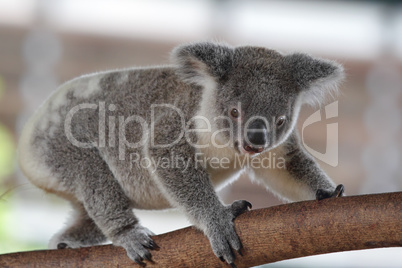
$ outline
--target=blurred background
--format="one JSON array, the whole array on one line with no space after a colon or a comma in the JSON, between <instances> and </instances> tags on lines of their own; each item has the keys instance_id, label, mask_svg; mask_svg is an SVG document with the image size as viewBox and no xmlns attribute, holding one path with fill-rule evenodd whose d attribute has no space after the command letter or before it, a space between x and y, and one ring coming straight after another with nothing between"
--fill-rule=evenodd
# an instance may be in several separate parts
<instances>
[{"instance_id":1,"label":"blurred background","mask_svg":"<svg viewBox=\"0 0 402 268\"><path fill-rule=\"evenodd\" d=\"M46 194L32 186L20 172L15 161L17 141L22 126L33 112L59 84L80 75L98 71L136 66L168 64L169 52L177 44L202 40L222 40L234 45L259 45L279 50L285 53L300 51L335 60L344 65L347 77L340 89L341 93L336 104L338 116L327 119L323 108L318 113L323 119L303 128L303 123L319 109L303 107L298 126L303 135L305 146L318 155L325 155L328 141L337 143L335 159L319 163L336 183L344 183L348 195L402 191L402 5L397 1L277 1L175 0L171 1L149 0L0 0L0 254L4 253L45 248L52 235L62 228L70 210L69 205L62 199ZM332 254L303 258L271 264L265 267L349 267L400 266L402 249L395 248ZM219 193L226 203L239 199L247 199L255 209L284 203L245 177ZM190 225L178 211L148 212L140 211L139 215L142 223L157 234ZM336 126L336 133L326 131L329 125Z\"/></svg>"}]
</instances>

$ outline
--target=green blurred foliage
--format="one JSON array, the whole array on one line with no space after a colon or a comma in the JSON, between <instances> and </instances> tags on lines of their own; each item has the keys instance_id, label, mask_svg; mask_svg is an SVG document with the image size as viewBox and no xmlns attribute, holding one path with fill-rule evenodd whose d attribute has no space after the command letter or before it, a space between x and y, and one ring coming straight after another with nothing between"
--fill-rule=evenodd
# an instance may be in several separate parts
<instances>
[{"instance_id":1,"label":"green blurred foliage","mask_svg":"<svg viewBox=\"0 0 402 268\"><path fill-rule=\"evenodd\" d=\"M0 254L23 251L42 249L46 248L46 246L31 242L23 241L15 237L14 232L11 232L12 228L16 228L15 221L17 217L16 212L12 208L10 200L10 194L7 193L0 196Z\"/></svg>"},{"instance_id":2,"label":"green blurred foliage","mask_svg":"<svg viewBox=\"0 0 402 268\"><path fill-rule=\"evenodd\" d=\"M6 185L5 181L14 171L14 166L16 147L11 131L6 128L5 126L0 123L0 254L8 252L16 251L22 248L29 250L32 246L23 244L13 237L11 230L15 227L15 213L12 206L12 197L13 189L10 189L11 185ZM0 75L0 100L3 96L5 91L5 83Z\"/></svg>"},{"instance_id":3,"label":"green blurred foliage","mask_svg":"<svg viewBox=\"0 0 402 268\"><path fill-rule=\"evenodd\" d=\"M14 160L16 147L12 136L9 130L4 127L4 126L0 124L0 183L6 176L11 175L14 169Z\"/></svg>"},{"instance_id":4,"label":"green blurred foliage","mask_svg":"<svg viewBox=\"0 0 402 268\"><path fill-rule=\"evenodd\" d=\"M0 123L0 185L5 177L13 173L14 167L14 160L16 147L11 132L5 127ZM0 99L1 99L5 90L5 86L3 78L0 75ZM1 197L2 192L0 192Z\"/></svg>"}]
</instances>

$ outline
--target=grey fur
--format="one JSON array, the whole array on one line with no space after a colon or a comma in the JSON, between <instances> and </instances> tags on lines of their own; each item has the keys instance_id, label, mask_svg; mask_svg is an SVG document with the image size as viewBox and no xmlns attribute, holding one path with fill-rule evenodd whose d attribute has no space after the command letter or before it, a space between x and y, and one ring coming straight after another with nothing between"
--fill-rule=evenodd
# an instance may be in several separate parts
<instances>
[{"instance_id":1,"label":"grey fur","mask_svg":"<svg viewBox=\"0 0 402 268\"><path fill-rule=\"evenodd\" d=\"M274 192L289 200L314 199L318 188L332 193L336 186L319 167L313 158L304 151L300 144L295 126L301 103L319 101L342 79L343 70L338 64L301 54L283 55L275 51L258 47L236 47L206 42L180 46L172 52L173 66L120 70L83 76L61 86L28 122L22 134L19 151L21 168L35 185L72 201L77 213L68 227L52 239L51 246L83 247L102 243L107 239L125 248L129 257L138 262L151 257L148 249L155 248L150 231L141 226L131 208L150 209L161 209L176 207L182 210L196 227L202 230L209 239L214 253L229 263L235 262L231 249L240 250L242 245L234 230L233 219L250 206L247 201L237 201L230 205L223 205L213 189L221 187L244 171L248 172ZM249 159L249 154L244 152L243 136L246 122L254 116L266 118L265 130L267 142L262 153L253 156L256 160L272 152L286 160L283 170L236 165L236 156L241 160ZM184 160L182 166L152 164L148 167L133 165L132 156L138 159L170 159L174 156ZM193 131L180 138L184 120L192 130L206 127L193 116L204 116L211 123L211 132L218 132L216 136ZM220 144L226 144L226 148L193 146L204 144L212 137ZM210 157L229 160L228 167L214 167ZM66 121L70 115L71 134L83 147L73 143L67 134ZM242 115L237 119L229 117L234 106ZM279 116L287 117L282 126L276 127ZM74 113L71 119L71 112L81 104L90 104ZM166 103L183 112L180 116L176 110L160 106ZM221 131L231 126L234 133ZM137 142L143 142L141 146L132 146ZM151 104L159 105L151 109ZM196 160L201 155L202 161Z\"/></svg>"}]
</instances>

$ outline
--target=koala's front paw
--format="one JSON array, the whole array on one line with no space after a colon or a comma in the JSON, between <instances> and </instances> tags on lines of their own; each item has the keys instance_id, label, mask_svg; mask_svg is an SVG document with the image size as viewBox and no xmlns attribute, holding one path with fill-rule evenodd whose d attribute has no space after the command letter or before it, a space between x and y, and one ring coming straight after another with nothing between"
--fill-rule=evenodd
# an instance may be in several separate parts
<instances>
[{"instance_id":1,"label":"koala's front paw","mask_svg":"<svg viewBox=\"0 0 402 268\"><path fill-rule=\"evenodd\" d=\"M122 246L126 250L128 257L137 263L141 265L145 265L144 260L151 261L152 256L148 249L159 249L159 248L150 236L154 234L146 228L141 226L137 225L133 227L128 229L123 232L121 232L112 239L113 244L118 246Z\"/></svg>"},{"instance_id":2,"label":"koala's front paw","mask_svg":"<svg viewBox=\"0 0 402 268\"><path fill-rule=\"evenodd\" d=\"M225 211L221 214L221 218L220 222L215 224L207 230L207 235L210 241L211 246L214 253L221 261L225 261L233 267L237 267L234 264L235 256L232 249L237 251L241 256L241 251L242 245L238 236L235 231L233 220L239 215L252 207L251 203L244 200L238 200L231 205L226 207Z\"/></svg>"},{"instance_id":3,"label":"koala's front paw","mask_svg":"<svg viewBox=\"0 0 402 268\"><path fill-rule=\"evenodd\" d=\"M333 192L321 189L318 189L316 193L316 200L322 200L328 198L334 197L338 197L343 196L344 190L344 186L341 184L336 187L336 188Z\"/></svg>"},{"instance_id":4,"label":"koala's front paw","mask_svg":"<svg viewBox=\"0 0 402 268\"><path fill-rule=\"evenodd\" d=\"M212 249L214 253L221 261L225 261L234 267L235 256L232 250L240 251L242 247L240 240L235 231L233 222L228 220L224 225L216 226L212 228L207 236L208 236Z\"/></svg>"}]
</instances>

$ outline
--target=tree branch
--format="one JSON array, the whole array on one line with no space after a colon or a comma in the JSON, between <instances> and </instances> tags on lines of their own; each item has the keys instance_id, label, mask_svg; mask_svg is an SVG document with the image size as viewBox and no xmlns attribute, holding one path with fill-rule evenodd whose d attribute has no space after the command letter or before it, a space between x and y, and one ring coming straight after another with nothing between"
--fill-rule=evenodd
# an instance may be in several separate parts
<instances>
[{"instance_id":1,"label":"tree branch","mask_svg":"<svg viewBox=\"0 0 402 268\"><path fill-rule=\"evenodd\" d=\"M239 267L248 267L288 259L332 252L385 247L402 247L402 231L401 227L402 203L402 192L356 196L328 199L320 201L307 201L254 210L241 215L235 220L236 230L244 246L243 256L237 255L235 263ZM0 256L0 267L9 267L31 266L36 267L100 267L137 265L127 257L123 248L106 245L93 247L77 249L50 250L14 253ZM190 227L153 237L155 241L160 247L160 251L152 251L154 263L147 263L147 267L224 267L228 266L214 256L207 239L201 232Z\"/></svg>"}]
</instances>

